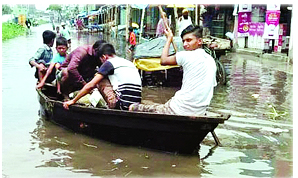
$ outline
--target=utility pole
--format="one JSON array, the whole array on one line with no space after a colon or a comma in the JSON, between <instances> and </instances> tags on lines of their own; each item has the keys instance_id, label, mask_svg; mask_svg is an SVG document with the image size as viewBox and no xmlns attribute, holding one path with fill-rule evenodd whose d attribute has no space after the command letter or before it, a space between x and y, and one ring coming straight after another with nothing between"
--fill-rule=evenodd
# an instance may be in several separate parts
<instances>
[{"instance_id":1,"label":"utility pole","mask_svg":"<svg viewBox=\"0 0 298 178\"><path fill-rule=\"evenodd\" d=\"M141 24L140 29L139 42L140 44L141 42L141 41L143 30L143 25L144 21L145 11L146 7L145 6L142 10Z\"/></svg>"},{"instance_id":2,"label":"utility pole","mask_svg":"<svg viewBox=\"0 0 298 178\"><path fill-rule=\"evenodd\" d=\"M128 29L130 25L130 21L131 11L130 13L131 9L130 11L130 6L128 3L126 6L126 43L128 41L129 37L129 30Z\"/></svg>"}]
</instances>

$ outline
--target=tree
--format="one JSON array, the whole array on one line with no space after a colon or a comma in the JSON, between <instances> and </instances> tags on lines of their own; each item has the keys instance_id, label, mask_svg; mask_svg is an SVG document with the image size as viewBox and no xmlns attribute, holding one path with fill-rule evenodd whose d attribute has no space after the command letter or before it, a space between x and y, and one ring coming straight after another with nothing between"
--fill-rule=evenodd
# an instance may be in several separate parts
<instances>
[{"instance_id":1,"label":"tree","mask_svg":"<svg viewBox=\"0 0 298 178\"><path fill-rule=\"evenodd\" d=\"M3 4L2 7L2 14L11 14L12 10L9 5Z\"/></svg>"},{"instance_id":2,"label":"tree","mask_svg":"<svg viewBox=\"0 0 298 178\"><path fill-rule=\"evenodd\" d=\"M58 23L60 23L60 19L62 19L62 13L61 15L62 10L62 6L60 5L53 4L49 5L49 6L46 10L56 11L59 15L61 17L58 19Z\"/></svg>"}]
</instances>

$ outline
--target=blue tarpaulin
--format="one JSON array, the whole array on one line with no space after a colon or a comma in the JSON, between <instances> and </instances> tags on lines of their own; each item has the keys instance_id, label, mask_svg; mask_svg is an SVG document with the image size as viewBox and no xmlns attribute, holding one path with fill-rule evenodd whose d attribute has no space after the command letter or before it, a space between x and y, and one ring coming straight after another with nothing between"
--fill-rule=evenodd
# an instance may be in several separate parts
<instances>
[{"instance_id":1,"label":"blue tarpaulin","mask_svg":"<svg viewBox=\"0 0 298 178\"><path fill-rule=\"evenodd\" d=\"M78 17L82 17L83 18L87 17L87 12L81 12L81 13L76 16Z\"/></svg>"}]
</instances>

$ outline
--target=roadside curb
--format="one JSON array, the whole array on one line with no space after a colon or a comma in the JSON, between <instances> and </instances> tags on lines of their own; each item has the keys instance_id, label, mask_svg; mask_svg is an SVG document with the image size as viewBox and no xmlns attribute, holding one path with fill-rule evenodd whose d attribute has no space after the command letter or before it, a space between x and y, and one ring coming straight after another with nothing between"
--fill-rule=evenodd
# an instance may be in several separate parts
<instances>
[{"instance_id":1,"label":"roadside curb","mask_svg":"<svg viewBox=\"0 0 298 178\"><path fill-rule=\"evenodd\" d=\"M254 56L266 59L270 59L275 60L283 61L287 62L289 59L289 58L286 54L276 53L272 52L274 53L263 53L263 51L259 50L248 49L238 48L237 50L236 48L236 53L251 55L255 55Z\"/></svg>"}]
</instances>

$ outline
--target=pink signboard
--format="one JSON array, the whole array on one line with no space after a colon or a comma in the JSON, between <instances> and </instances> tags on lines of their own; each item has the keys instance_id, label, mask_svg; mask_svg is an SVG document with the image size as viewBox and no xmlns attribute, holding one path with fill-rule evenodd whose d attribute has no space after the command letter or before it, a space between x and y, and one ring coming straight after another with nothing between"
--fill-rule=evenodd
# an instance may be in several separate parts
<instances>
[{"instance_id":1,"label":"pink signboard","mask_svg":"<svg viewBox=\"0 0 298 178\"><path fill-rule=\"evenodd\" d=\"M253 36L257 35L258 36L263 36L264 32L264 23L258 22L251 22L249 25L249 35Z\"/></svg>"},{"instance_id":2,"label":"pink signboard","mask_svg":"<svg viewBox=\"0 0 298 178\"><path fill-rule=\"evenodd\" d=\"M257 29L257 23L255 22L251 22L249 26L249 35L254 36L258 33L256 33Z\"/></svg>"},{"instance_id":3,"label":"pink signboard","mask_svg":"<svg viewBox=\"0 0 298 178\"><path fill-rule=\"evenodd\" d=\"M265 24L263 23L257 23L257 27L256 34L259 36L263 36L264 32L264 30Z\"/></svg>"},{"instance_id":4,"label":"pink signboard","mask_svg":"<svg viewBox=\"0 0 298 178\"><path fill-rule=\"evenodd\" d=\"M280 15L280 11L278 10L267 10L266 13L266 18L265 27L264 38L273 39L278 39L279 23Z\"/></svg>"},{"instance_id":5,"label":"pink signboard","mask_svg":"<svg viewBox=\"0 0 298 178\"><path fill-rule=\"evenodd\" d=\"M251 12L239 12L238 15L238 35L241 37L248 36L249 32L249 24L251 21Z\"/></svg>"},{"instance_id":6,"label":"pink signboard","mask_svg":"<svg viewBox=\"0 0 298 178\"><path fill-rule=\"evenodd\" d=\"M275 26L278 26L279 24L280 15L280 11L278 10L267 10L266 15L266 23L267 25L271 25L271 24Z\"/></svg>"}]
</instances>

